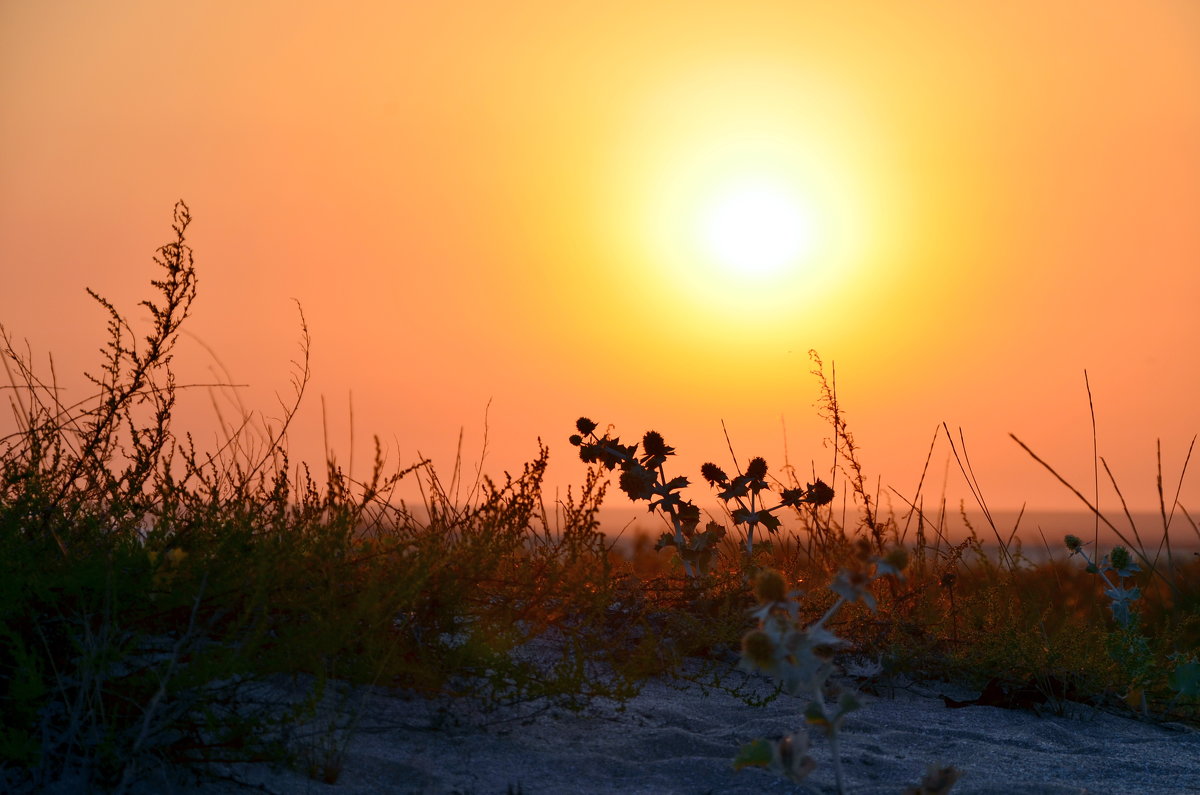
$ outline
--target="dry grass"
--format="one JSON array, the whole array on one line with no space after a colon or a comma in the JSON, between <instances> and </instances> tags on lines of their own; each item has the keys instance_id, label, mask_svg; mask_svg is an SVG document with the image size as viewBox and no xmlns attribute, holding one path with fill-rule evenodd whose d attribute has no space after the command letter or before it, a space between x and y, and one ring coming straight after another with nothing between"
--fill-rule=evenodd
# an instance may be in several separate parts
<instances>
[{"instance_id":1,"label":"dry grass","mask_svg":"<svg viewBox=\"0 0 1200 795\"><path fill-rule=\"evenodd\" d=\"M266 425L247 413L217 451L200 451L171 427L177 385L170 366L175 340L195 294L196 278L186 240L187 207L176 207L175 239L158 251L150 336L139 341L118 309L95 295L109 317L106 353L90 400L67 406L4 332L2 341L15 427L0 447L0 787L35 790L64 780L121 792L160 767L212 773L214 762L268 761L294 764L325 780L336 780L346 727L333 727L325 740L296 742L290 727L313 713L332 682L366 683L471 699L483 709L517 700L580 707L595 697L627 699L648 676L681 675L683 660L707 659L717 679L736 659L743 635L754 626L752 580L763 569L775 569L797 588L797 621L806 626L828 612L837 598L826 586L857 563L902 547L909 561L904 576L875 578L865 585L877 608L849 602L828 623L849 644L842 652L881 660L883 675L1003 682L1040 689L1043 709L1074 700L1105 708L1134 708L1151 717L1196 720L1198 700L1183 655L1200 647L1200 561L1131 545L1144 568L1129 580L1140 588L1136 638L1115 624L1099 578L1063 554L1040 566L1023 559L1004 528L988 527L1000 553L989 556L974 529L965 542L950 544L944 509L928 516L917 493L903 516L883 517L863 484L859 462L832 384L817 367L838 453L830 484L849 491L858 513L841 524L814 484L772 480L742 514L731 512L681 566L680 549L700 532L681 507L672 516L672 544L638 539L625 554L598 530L608 471L601 461L581 471L582 486L549 512L540 493L548 451L499 483L481 476L465 500L425 462L389 473L379 448L371 475L355 481L329 460L317 475L287 459L286 428L308 385L307 330L303 325L293 404L282 424ZM773 508L779 526L760 525L751 550L735 516L751 516L791 488L791 504ZM425 496L419 507L394 499L403 478L418 478ZM292 698L263 697L279 682L291 683ZM1139 637L1144 645L1134 661L1120 650ZM953 442L969 481L971 469L960 440ZM1187 512L1164 500L1164 517Z\"/></svg>"}]
</instances>

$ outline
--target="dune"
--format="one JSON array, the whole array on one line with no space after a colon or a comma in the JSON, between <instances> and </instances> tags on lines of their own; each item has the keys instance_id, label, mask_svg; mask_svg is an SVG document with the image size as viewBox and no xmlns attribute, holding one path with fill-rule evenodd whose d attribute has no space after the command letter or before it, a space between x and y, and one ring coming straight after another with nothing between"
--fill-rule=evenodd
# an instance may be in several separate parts
<instances>
[{"instance_id":1,"label":"dune","mask_svg":"<svg viewBox=\"0 0 1200 795\"><path fill-rule=\"evenodd\" d=\"M224 771L242 783L212 782L191 789L198 792L245 792L244 784L265 792L346 795L388 793L484 795L598 793L640 793L662 795L837 792L826 739L816 732L810 752L818 766L802 784L794 784L762 769L733 770L732 761L740 744L759 738L776 738L800 728L802 702L784 695L764 706L750 706L741 697L695 683L658 677L626 704L598 700L578 712L532 702L483 713L464 701L430 700L380 688L357 688L339 700L355 708L326 714L314 727L354 721L354 732L312 735L313 747L332 743L341 767L335 783L329 785L298 772L250 765ZM951 791L959 795L1165 795L1200 791L1200 730L1180 724L1151 722L1072 702L1056 712L977 705L950 708L947 701L972 701L981 694L961 686L897 680L876 685L864 708L851 715L841 735L842 755L849 792L871 795L899 793L917 784L931 766L954 765L962 775ZM748 692L770 694L766 680L745 679Z\"/></svg>"}]
</instances>

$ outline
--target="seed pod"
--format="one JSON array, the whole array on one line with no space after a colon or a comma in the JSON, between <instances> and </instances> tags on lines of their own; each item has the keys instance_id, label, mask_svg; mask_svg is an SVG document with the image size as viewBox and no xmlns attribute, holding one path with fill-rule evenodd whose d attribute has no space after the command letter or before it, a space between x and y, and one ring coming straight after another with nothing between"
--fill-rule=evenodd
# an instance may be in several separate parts
<instances>
[{"instance_id":1,"label":"seed pod","mask_svg":"<svg viewBox=\"0 0 1200 795\"><path fill-rule=\"evenodd\" d=\"M782 575L777 571L770 569L765 569L758 574L754 582L754 594L760 603L765 604L783 601L786 595L786 583Z\"/></svg>"}]
</instances>

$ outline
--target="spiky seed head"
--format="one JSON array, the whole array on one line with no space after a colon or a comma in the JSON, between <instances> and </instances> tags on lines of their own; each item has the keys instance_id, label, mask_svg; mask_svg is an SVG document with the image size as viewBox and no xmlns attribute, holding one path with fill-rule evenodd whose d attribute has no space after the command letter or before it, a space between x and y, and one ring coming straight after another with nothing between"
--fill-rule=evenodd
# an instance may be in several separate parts
<instances>
[{"instance_id":1,"label":"spiky seed head","mask_svg":"<svg viewBox=\"0 0 1200 795\"><path fill-rule=\"evenodd\" d=\"M949 589L953 588L957 580L957 574L953 571L946 571L940 579L941 586Z\"/></svg>"},{"instance_id":2,"label":"spiky seed head","mask_svg":"<svg viewBox=\"0 0 1200 795\"><path fill-rule=\"evenodd\" d=\"M580 446L583 440L581 436L577 434L574 434L569 437L569 443L574 446Z\"/></svg>"},{"instance_id":3,"label":"spiky seed head","mask_svg":"<svg viewBox=\"0 0 1200 795\"><path fill-rule=\"evenodd\" d=\"M653 488L655 481L654 474L640 465L624 467L619 479L619 486L632 500L650 499L653 495Z\"/></svg>"},{"instance_id":4,"label":"spiky seed head","mask_svg":"<svg viewBox=\"0 0 1200 795\"><path fill-rule=\"evenodd\" d=\"M889 551L885 558L886 562L897 570L903 571L906 567L909 561L909 555L907 549L901 546L893 549Z\"/></svg>"},{"instance_id":5,"label":"spiky seed head","mask_svg":"<svg viewBox=\"0 0 1200 795\"><path fill-rule=\"evenodd\" d=\"M724 484L728 482L728 476L720 467L713 463L704 463L701 468L702 477L711 485Z\"/></svg>"},{"instance_id":6,"label":"spiky seed head","mask_svg":"<svg viewBox=\"0 0 1200 795\"><path fill-rule=\"evenodd\" d=\"M597 424L591 420L585 417L582 417L577 420L576 425L577 430L582 434L590 434L596 429Z\"/></svg>"},{"instance_id":7,"label":"spiky seed head","mask_svg":"<svg viewBox=\"0 0 1200 795\"><path fill-rule=\"evenodd\" d=\"M754 594L760 603L765 604L783 601L786 595L786 583L783 577L778 571L771 569L765 569L756 576L754 583Z\"/></svg>"},{"instance_id":8,"label":"spiky seed head","mask_svg":"<svg viewBox=\"0 0 1200 795\"><path fill-rule=\"evenodd\" d=\"M756 457L748 463L746 471L747 476L756 480L761 480L765 479L768 469L765 459L761 457Z\"/></svg>"},{"instance_id":9,"label":"spiky seed head","mask_svg":"<svg viewBox=\"0 0 1200 795\"><path fill-rule=\"evenodd\" d=\"M834 492L832 488L821 480L819 479L814 483L808 485L806 501L811 504L820 506L830 503L834 497Z\"/></svg>"},{"instance_id":10,"label":"spiky seed head","mask_svg":"<svg viewBox=\"0 0 1200 795\"><path fill-rule=\"evenodd\" d=\"M645 433L643 439L643 448L646 454L651 455L669 455L673 450L667 446L662 435L652 430Z\"/></svg>"},{"instance_id":11,"label":"spiky seed head","mask_svg":"<svg viewBox=\"0 0 1200 795\"><path fill-rule=\"evenodd\" d=\"M1130 552L1123 546L1115 546L1110 554L1110 561L1113 568L1117 570L1121 570L1127 568L1131 562Z\"/></svg>"},{"instance_id":12,"label":"spiky seed head","mask_svg":"<svg viewBox=\"0 0 1200 795\"><path fill-rule=\"evenodd\" d=\"M1067 549L1074 553L1082 550L1082 542L1079 537L1071 534L1065 536L1064 540Z\"/></svg>"},{"instance_id":13,"label":"spiky seed head","mask_svg":"<svg viewBox=\"0 0 1200 795\"><path fill-rule=\"evenodd\" d=\"M755 629L745 634L742 639L742 657L760 669L769 669L774 666L776 649L775 643L768 633L760 629Z\"/></svg>"}]
</instances>

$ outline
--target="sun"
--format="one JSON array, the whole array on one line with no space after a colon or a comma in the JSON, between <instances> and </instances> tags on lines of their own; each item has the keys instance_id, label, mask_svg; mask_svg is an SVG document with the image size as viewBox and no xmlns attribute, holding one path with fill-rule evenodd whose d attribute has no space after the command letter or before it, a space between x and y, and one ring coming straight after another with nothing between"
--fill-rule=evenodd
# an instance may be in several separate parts
<instances>
[{"instance_id":1,"label":"sun","mask_svg":"<svg viewBox=\"0 0 1200 795\"><path fill-rule=\"evenodd\" d=\"M789 267L799 266L813 254L817 230L813 211L797 192L781 181L764 178L745 178L717 186L710 197L700 205L697 232L702 250L720 266L737 274L752 275L770 275Z\"/></svg>"}]
</instances>

